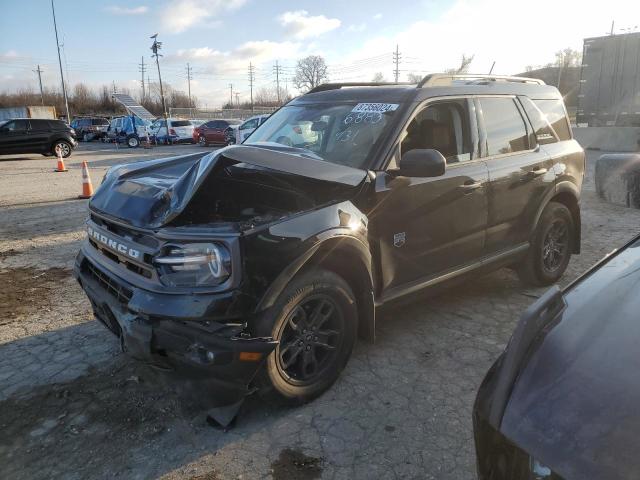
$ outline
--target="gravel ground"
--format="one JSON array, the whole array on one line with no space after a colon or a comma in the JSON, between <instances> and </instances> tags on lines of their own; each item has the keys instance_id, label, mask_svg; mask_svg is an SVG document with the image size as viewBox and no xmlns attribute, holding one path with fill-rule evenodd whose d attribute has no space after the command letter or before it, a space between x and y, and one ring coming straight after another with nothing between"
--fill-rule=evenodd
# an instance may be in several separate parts
<instances>
[{"instance_id":1,"label":"gravel ground","mask_svg":"<svg viewBox=\"0 0 640 480\"><path fill-rule=\"evenodd\" d=\"M302 479L416 478L475 479L471 411L476 390L490 364L502 350L521 311L545 290L524 288L511 271L503 270L452 288L433 298L417 298L414 302L379 311L379 342L375 345L360 343L341 378L330 391L311 404L295 408L249 399L233 429L226 433L208 425L200 397L175 391L173 385L120 354L116 339L92 318L89 304L69 272L80 244L87 202L75 199L81 189L80 161L88 160L95 186L110 165L202 150L196 146L157 147L151 150L113 149L97 144L83 146L67 161L68 173L52 173L56 161L39 156L0 157L0 339L0 478L46 478L91 479L112 478L221 479L247 478ZM570 281L604 255L633 236L638 230L640 211L609 205L596 198L593 186L593 164L599 152L590 152L588 174L582 201L583 253L573 257L563 283Z\"/></svg>"}]
</instances>

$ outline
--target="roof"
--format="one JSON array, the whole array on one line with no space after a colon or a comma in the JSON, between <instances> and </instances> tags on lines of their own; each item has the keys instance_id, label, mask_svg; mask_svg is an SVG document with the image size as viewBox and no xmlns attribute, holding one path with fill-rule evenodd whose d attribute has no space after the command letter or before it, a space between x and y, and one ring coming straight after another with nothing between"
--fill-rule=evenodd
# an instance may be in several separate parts
<instances>
[{"instance_id":1,"label":"roof","mask_svg":"<svg viewBox=\"0 0 640 480\"><path fill-rule=\"evenodd\" d=\"M332 102L375 102L384 99L385 102L395 102L420 101L437 96L498 94L515 95L526 95L535 98L556 98L560 96L556 88L545 84L541 80L522 77L512 77L481 75L451 75L436 74L426 77L418 84L399 83L395 84L385 83L367 83L325 84L317 87L308 93L293 100L290 104L302 104Z\"/></svg>"}]
</instances>

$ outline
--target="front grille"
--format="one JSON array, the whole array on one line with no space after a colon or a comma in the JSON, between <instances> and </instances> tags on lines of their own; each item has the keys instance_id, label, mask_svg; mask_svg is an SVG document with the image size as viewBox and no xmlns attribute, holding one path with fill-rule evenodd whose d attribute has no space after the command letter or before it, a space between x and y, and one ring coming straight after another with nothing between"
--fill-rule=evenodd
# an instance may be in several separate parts
<instances>
[{"instance_id":1,"label":"front grille","mask_svg":"<svg viewBox=\"0 0 640 480\"><path fill-rule=\"evenodd\" d=\"M111 260L124 266L130 271L147 278L152 278L152 273L150 269L141 266L130 261L125 256L120 256L107 249L102 247L89 237L89 242L94 249ZM149 255L144 254L145 263L151 263L146 257Z\"/></svg>"},{"instance_id":2,"label":"front grille","mask_svg":"<svg viewBox=\"0 0 640 480\"><path fill-rule=\"evenodd\" d=\"M89 261L85 259L83 267L84 271L92 278L100 284L106 291L117 299L121 303L128 303L133 294L131 290L121 285L116 281L96 267Z\"/></svg>"}]
</instances>

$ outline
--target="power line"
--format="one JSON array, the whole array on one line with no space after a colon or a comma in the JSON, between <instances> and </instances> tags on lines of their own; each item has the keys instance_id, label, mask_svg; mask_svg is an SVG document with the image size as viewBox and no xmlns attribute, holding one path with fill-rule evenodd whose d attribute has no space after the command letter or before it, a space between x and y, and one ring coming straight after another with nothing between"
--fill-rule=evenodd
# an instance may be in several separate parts
<instances>
[{"instance_id":1,"label":"power line","mask_svg":"<svg viewBox=\"0 0 640 480\"><path fill-rule=\"evenodd\" d=\"M66 113L67 119L67 123L71 122L70 116L67 94L65 85L60 52L60 46L58 36L57 26L55 14L54 0L51 0L51 5L52 9L53 19L56 41L61 80L63 95L65 102Z\"/></svg>"},{"instance_id":2,"label":"power line","mask_svg":"<svg viewBox=\"0 0 640 480\"><path fill-rule=\"evenodd\" d=\"M154 41L151 48L153 53L152 58L155 57L158 71L160 91L162 107L163 111L163 115L165 123L168 127L167 118L167 113L165 99L163 92L163 87L159 63L159 57L163 55L158 53L162 46L162 42L157 42L157 35L159 34L155 34L151 37Z\"/></svg>"},{"instance_id":3,"label":"power line","mask_svg":"<svg viewBox=\"0 0 640 480\"><path fill-rule=\"evenodd\" d=\"M277 59L274 66L274 70L276 75L276 85L278 104L281 104L281 99L280 88L279 77L282 72L283 74L282 68L279 64Z\"/></svg>"},{"instance_id":4,"label":"power line","mask_svg":"<svg viewBox=\"0 0 640 480\"><path fill-rule=\"evenodd\" d=\"M44 102L43 89L41 75L42 71L39 64L38 66L37 64L37 69L33 71L38 74L39 85L40 87L41 100L42 106L44 106Z\"/></svg>"},{"instance_id":5,"label":"power line","mask_svg":"<svg viewBox=\"0 0 640 480\"><path fill-rule=\"evenodd\" d=\"M146 68L144 62L144 56L142 56L141 59L141 64L139 64L139 70L141 73L142 96L142 100L143 102L146 97L145 92L145 70Z\"/></svg>"},{"instance_id":6,"label":"power line","mask_svg":"<svg viewBox=\"0 0 640 480\"><path fill-rule=\"evenodd\" d=\"M250 99L251 107L252 113L254 109L253 98L253 87L255 79L255 68L252 64L252 62L250 62L248 72L249 83L250 89Z\"/></svg>"},{"instance_id":7,"label":"power line","mask_svg":"<svg viewBox=\"0 0 640 480\"><path fill-rule=\"evenodd\" d=\"M186 72L187 72L188 90L188 94L189 102L190 108L192 104L191 99L191 92L190 83L192 79L192 70L189 63L187 63Z\"/></svg>"},{"instance_id":8,"label":"power line","mask_svg":"<svg viewBox=\"0 0 640 480\"><path fill-rule=\"evenodd\" d=\"M395 82L397 83L399 79L399 67L401 56L398 45L396 45L396 49L393 55L393 59L395 66L394 74L395 78Z\"/></svg>"}]
</instances>

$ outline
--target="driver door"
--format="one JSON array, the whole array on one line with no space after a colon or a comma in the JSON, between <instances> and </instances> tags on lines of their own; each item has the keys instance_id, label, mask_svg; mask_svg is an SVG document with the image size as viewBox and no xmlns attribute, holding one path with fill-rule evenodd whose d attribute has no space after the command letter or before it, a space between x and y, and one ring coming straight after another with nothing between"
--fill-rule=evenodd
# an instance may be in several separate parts
<instances>
[{"instance_id":1,"label":"driver door","mask_svg":"<svg viewBox=\"0 0 640 480\"><path fill-rule=\"evenodd\" d=\"M29 150L29 121L24 119L22 119L9 121L0 127L0 150L4 153L21 153Z\"/></svg>"},{"instance_id":2,"label":"driver door","mask_svg":"<svg viewBox=\"0 0 640 480\"><path fill-rule=\"evenodd\" d=\"M397 153L388 169L376 177L374 204L370 213L370 226L379 242L383 297L393 297L400 292L473 263L484 255L488 212L488 170L486 164L479 158L477 126L474 104L465 98L428 103L416 112L403 133L397 146ZM443 154L447 162L446 171L442 176L430 178L407 177L402 175L398 160L402 154L413 149L434 149Z\"/></svg>"}]
</instances>

